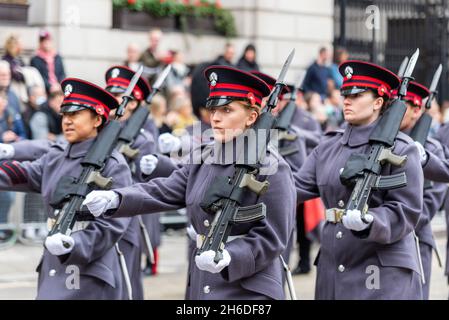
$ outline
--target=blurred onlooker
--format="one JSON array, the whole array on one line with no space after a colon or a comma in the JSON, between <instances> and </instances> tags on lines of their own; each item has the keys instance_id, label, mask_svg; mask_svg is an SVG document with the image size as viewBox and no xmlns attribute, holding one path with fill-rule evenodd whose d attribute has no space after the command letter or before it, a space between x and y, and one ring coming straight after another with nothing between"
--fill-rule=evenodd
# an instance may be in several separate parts
<instances>
[{"instance_id":1,"label":"blurred onlooker","mask_svg":"<svg viewBox=\"0 0 449 320\"><path fill-rule=\"evenodd\" d=\"M224 52L223 54L218 56L212 64L217 65L234 66L233 61L235 54L235 49L233 44L229 42L225 44Z\"/></svg>"},{"instance_id":2,"label":"blurred onlooker","mask_svg":"<svg viewBox=\"0 0 449 320\"><path fill-rule=\"evenodd\" d=\"M23 119L27 133L28 138L35 139L33 136L30 125L31 120L36 112L38 112L43 105L47 102L46 92L43 86L39 86L33 85L35 86L30 87L28 91L29 100L26 105L26 109L22 114Z\"/></svg>"},{"instance_id":3,"label":"blurred onlooker","mask_svg":"<svg viewBox=\"0 0 449 320\"><path fill-rule=\"evenodd\" d=\"M341 95L340 90L334 89L326 100L325 105L325 111L327 118L326 131L333 130L340 128L340 126L344 121L343 113L342 109L343 109L342 99Z\"/></svg>"},{"instance_id":4,"label":"blurred onlooker","mask_svg":"<svg viewBox=\"0 0 449 320\"><path fill-rule=\"evenodd\" d=\"M130 43L127 48L127 57L125 61L124 60L124 65L128 67L134 71L137 71L142 62L139 61L140 57L140 51L139 46L135 43Z\"/></svg>"},{"instance_id":5,"label":"blurred onlooker","mask_svg":"<svg viewBox=\"0 0 449 320\"><path fill-rule=\"evenodd\" d=\"M0 91L0 143L8 143L16 141L18 136L11 129L12 124L9 115L8 117L7 102L7 96L5 91ZM7 223L8 221L8 215L13 199L13 193L9 192L0 192L0 224ZM0 241L7 240L6 234L3 230L0 230Z\"/></svg>"},{"instance_id":6,"label":"blurred onlooker","mask_svg":"<svg viewBox=\"0 0 449 320\"><path fill-rule=\"evenodd\" d=\"M34 67L26 66L21 56L23 48L20 38L16 35L12 34L5 40L5 55L1 58L10 64L11 79L10 88L16 95L20 103L20 109L23 113L28 102L28 87L37 84L43 85L43 81L42 78L38 72ZM11 102L14 98L10 98Z\"/></svg>"},{"instance_id":7,"label":"blurred onlooker","mask_svg":"<svg viewBox=\"0 0 449 320\"><path fill-rule=\"evenodd\" d=\"M306 102L307 108L307 109L320 124L322 129L324 130L326 125L327 117L323 103L319 94L315 92L310 91L305 94L304 98Z\"/></svg>"},{"instance_id":8,"label":"blurred onlooker","mask_svg":"<svg viewBox=\"0 0 449 320\"><path fill-rule=\"evenodd\" d=\"M198 120L196 118L193 113L192 105L190 99L185 96L177 96L173 101L170 106L170 111L168 115L166 121L172 128L174 135L182 136L181 135L185 134L184 130Z\"/></svg>"},{"instance_id":9,"label":"blurred onlooker","mask_svg":"<svg viewBox=\"0 0 449 320\"><path fill-rule=\"evenodd\" d=\"M225 65L232 66L232 60L234 56L234 47L231 43L227 43L225 47L225 53L214 59L216 60L203 62L197 65L193 70L191 74L191 78L190 93L194 114L200 119L202 118L200 114L200 110L205 109L201 112L206 112L205 106L206 104L206 100L209 94L209 84L207 80L204 76L205 69L212 65Z\"/></svg>"},{"instance_id":10,"label":"blurred onlooker","mask_svg":"<svg viewBox=\"0 0 449 320\"><path fill-rule=\"evenodd\" d=\"M61 122L62 118L60 112L60 107L64 98L63 91L53 91L48 96L48 101L41 106L39 111L34 113L30 121L30 126L33 138L34 139L48 139L54 141L56 141L58 137L62 132Z\"/></svg>"},{"instance_id":11,"label":"blurred onlooker","mask_svg":"<svg viewBox=\"0 0 449 320\"><path fill-rule=\"evenodd\" d=\"M54 49L50 33L47 31L41 31L39 34L39 46L35 56L30 60L30 65L34 67L38 70L42 77L44 81L47 92L48 93L61 90L60 83L66 76L63 63L62 58Z\"/></svg>"},{"instance_id":12,"label":"blurred onlooker","mask_svg":"<svg viewBox=\"0 0 449 320\"><path fill-rule=\"evenodd\" d=\"M0 91L0 143L10 143L15 142L22 139L26 139L26 134L23 123L20 116L17 114L11 114L7 107L8 103L6 91Z\"/></svg>"},{"instance_id":13,"label":"blurred onlooker","mask_svg":"<svg viewBox=\"0 0 449 320\"><path fill-rule=\"evenodd\" d=\"M167 125L165 121L167 113L167 104L166 100L162 95L158 94L154 96L150 106L151 116L158 129L160 134L167 133L171 133L172 129Z\"/></svg>"},{"instance_id":14,"label":"blurred onlooker","mask_svg":"<svg viewBox=\"0 0 449 320\"><path fill-rule=\"evenodd\" d=\"M4 45L5 49L5 53L2 58L2 60L7 60L10 66L12 80L20 82L24 82L25 80L23 75L21 71L21 67L26 66L21 56L22 50L22 45L20 39L15 35L10 35L6 40Z\"/></svg>"},{"instance_id":15,"label":"blurred onlooker","mask_svg":"<svg viewBox=\"0 0 449 320\"><path fill-rule=\"evenodd\" d=\"M5 91L7 96L8 109L11 113L15 113L20 114L21 111L20 102L16 94L11 88L11 72L9 63L4 60L0 60L0 91Z\"/></svg>"},{"instance_id":16,"label":"blurred onlooker","mask_svg":"<svg viewBox=\"0 0 449 320\"><path fill-rule=\"evenodd\" d=\"M161 62L163 56L159 50L159 45L163 34L161 30L156 28L149 31L149 46L141 55L139 60L145 68L145 74L147 74L150 82L151 83L155 76L158 72Z\"/></svg>"},{"instance_id":17,"label":"blurred onlooker","mask_svg":"<svg viewBox=\"0 0 449 320\"><path fill-rule=\"evenodd\" d=\"M254 45L249 43L246 47L242 56L239 60L237 64L237 68L238 68L245 71L259 71L259 67L256 61L256 49Z\"/></svg>"},{"instance_id":18,"label":"blurred onlooker","mask_svg":"<svg viewBox=\"0 0 449 320\"><path fill-rule=\"evenodd\" d=\"M333 81L334 87L334 89L340 89L342 85L343 81L343 78L338 69L339 65L348 60L349 56L349 55L346 49L342 48L338 48L335 52L335 56L334 63L331 64L330 69L330 75Z\"/></svg>"},{"instance_id":19,"label":"blurred onlooker","mask_svg":"<svg viewBox=\"0 0 449 320\"><path fill-rule=\"evenodd\" d=\"M175 87L184 87L184 91L189 85L189 81L187 77L189 73L189 68L184 62L184 58L182 53L178 51L172 50L170 52L172 56L172 63L171 61L172 68L170 73L167 78L165 83L169 93L170 93L171 89Z\"/></svg>"},{"instance_id":20,"label":"blurred onlooker","mask_svg":"<svg viewBox=\"0 0 449 320\"><path fill-rule=\"evenodd\" d=\"M328 90L328 81L330 78L330 72L328 66L330 55L329 50L324 47L320 48L318 57L314 63L309 66L306 73L303 83L303 88L306 93L312 91L318 93L321 97L322 102L326 98Z\"/></svg>"}]
</instances>

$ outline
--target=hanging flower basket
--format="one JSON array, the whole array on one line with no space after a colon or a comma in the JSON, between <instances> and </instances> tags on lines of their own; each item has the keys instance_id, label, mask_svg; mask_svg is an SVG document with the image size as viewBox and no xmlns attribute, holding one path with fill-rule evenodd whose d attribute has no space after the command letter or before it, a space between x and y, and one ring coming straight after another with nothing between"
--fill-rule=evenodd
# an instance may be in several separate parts
<instances>
[{"instance_id":1,"label":"hanging flower basket","mask_svg":"<svg viewBox=\"0 0 449 320\"><path fill-rule=\"evenodd\" d=\"M213 16L198 17L192 16L185 16L185 23L184 27L181 23L181 30L191 32L197 34L213 34L218 35L220 34L216 28L215 24L215 20Z\"/></svg>"},{"instance_id":2,"label":"hanging flower basket","mask_svg":"<svg viewBox=\"0 0 449 320\"><path fill-rule=\"evenodd\" d=\"M113 27L118 28L136 30L147 30L152 27L158 27L162 29L175 29L179 31L186 32L214 34L219 34L228 37L232 37L236 35L235 24L234 19L230 11L222 8L219 1L205 0L113 0Z\"/></svg>"},{"instance_id":3,"label":"hanging flower basket","mask_svg":"<svg viewBox=\"0 0 449 320\"><path fill-rule=\"evenodd\" d=\"M168 30L176 30L176 21L174 17L157 17L147 12L141 11L136 11L130 10L126 8L116 8L113 12L113 28L118 28L127 30L146 31L153 27L157 27L161 29Z\"/></svg>"}]
</instances>

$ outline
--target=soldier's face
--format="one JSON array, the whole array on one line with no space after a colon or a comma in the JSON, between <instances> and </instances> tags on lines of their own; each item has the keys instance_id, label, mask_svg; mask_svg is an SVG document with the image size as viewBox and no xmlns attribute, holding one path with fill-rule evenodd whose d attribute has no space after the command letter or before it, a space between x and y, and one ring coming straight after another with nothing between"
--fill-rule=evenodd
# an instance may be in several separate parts
<instances>
[{"instance_id":1,"label":"soldier's face","mask_svg":"<svg viewBox=\"0 0 449 320\"><path fill-rule=\"evenodd\" d=\"M133 100L129 101L125 109L125 112L124 115L118 120L122 122L128 119L131 115L133 111L137 108L138 104L136 100ZM121 104L123 100L123 94L114 94L114 96L119 104ZM117 109L113 109L110 113L110 117L115 117Z\"/></svg>"},{"instance_id":2,"label":"soldier's face","mask_svg":"<svg viewBox=\"0 0 449 320\"><path fill-rule=\"evenodd\" d=\"M229 141L241 134L255 122L258 116L257 111L248 108L242 103L238 101L234 101L229 104L221 107L210 108L210 113L211 125L214 132L214 138L216 141L223 142Z\"/></svg>"},{"instance_id":3,"label":"soldier's face","mask_svg":"<svg viewBox=\"0 0 449 320\"><path fill-rule=\"evenodd\" d=\"M375 121L379 116L383 103L383 98L375 98L373 94L369 90L361 93L350 95L344 96L344 101L343 112L345 120L350 124L355 125L367 125Z\"/></svg>"},{"instance_id":4,"label":"soldier's face","mask_svg":"<svg viewBox=\"0 0 449 320\"><path fill-rule=\"evenodd\" d=\"M400 130L405 130L410 129L415 125L421 114L421 108L415 106L408 102L406 102L407 108L406 112L401 123Z\"/></svg>"},{"instance_id":5,"label":"soldier's face","mask_svg":"<svg viewBox=\"0 0 449 320\"><path fill-rule=\"evenodd\" d=\"M98 132L97 129L101 125L102 121L101 116L93 114L93 112L87 109L84 109L76 112L63 113L62 124L63 133L66 140L70 143L75 143L83 141L96 136Z\"/></svg>"}]
</instances>

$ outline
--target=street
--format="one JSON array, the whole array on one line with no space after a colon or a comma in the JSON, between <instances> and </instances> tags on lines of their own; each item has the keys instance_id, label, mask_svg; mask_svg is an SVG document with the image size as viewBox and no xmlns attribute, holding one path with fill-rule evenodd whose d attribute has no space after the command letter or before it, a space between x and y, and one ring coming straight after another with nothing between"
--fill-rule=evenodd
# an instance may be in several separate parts
<instances>
[{"instance_id":1,"label":"street","mask_svg":"<svg viewBox=\"0 0 449 320\"><path fill-rule=\"evenodd\" d=\"M163 234L162 245L159 250L160 256L159 274L155 276L145 277L144 281L145 293L145 299L152 300L183 299L186 279L187 262L186 258L187 254L186 237L183 231L178 231ZM12 247L0 251L0 299L34 299L36 290L37 274L34 270L38 263L42 250L41 246L28 246L17 244ZM433 264L430 299L447 299L449 290L446 278L443 273L443 269L438 266L437 261L434 255ZM307 275L293 276L297 298L301 300L309 300L314 298L315 268L312 268L312 272ZM445 255L445 238L443 232L438 232L437 241L444 263ZM290 267L295 266L297 261L296 247L291 259ZM312 258L316 255L319 246L315 245L312 250Z\"/></svg>"}]
</instances>

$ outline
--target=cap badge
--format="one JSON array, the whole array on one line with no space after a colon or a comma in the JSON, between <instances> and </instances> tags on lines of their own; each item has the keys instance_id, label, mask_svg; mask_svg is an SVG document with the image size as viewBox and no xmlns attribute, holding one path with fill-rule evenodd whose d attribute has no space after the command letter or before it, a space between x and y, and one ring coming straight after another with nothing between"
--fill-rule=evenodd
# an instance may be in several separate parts
<instances>
[{"instance_id":1,"label":"cap badge","mask_svg":"<svg viewBox=\"0 0 449 320\"><path fill-rule=\"evenodd\" d=\"M120 75L120 70L118 68L114 68L111 72L111 77L114 78L118 77L119 73Z\"/></svg>"},{"instance_id":2,"label":"cap badge","mask_svg":"<svg viewBox=\"0 0 449 320\"><path fill-rule=\"evenodd\" d=\"M69 96L72 92L73 90L73 86L69 84L66 87L65 85L64 91L64 95L65 97Z\"/></svg>"},{"instance_id":3,"label":"cap badge","mask_svg":"<svg viewBox=\"0 0 449 320\"><path fill-rule=\"evenodd\" d=\"M218 76L217 73L213 72L212 72L209 77L210 84L211 86L215 86L216 85L218 80Z\"/></svg>"},{"instance_id":4,"label":"cap badge","mask_svg":"<svg viewBox=\"0 0 449 320\"><path fill-rule=\"evenodd\" d=\"M346 70L344 71L347 78L347 79L351 79L354 72L352 68L353 67L348 66L344 69Z\"/></svg>"}]
</instances>

